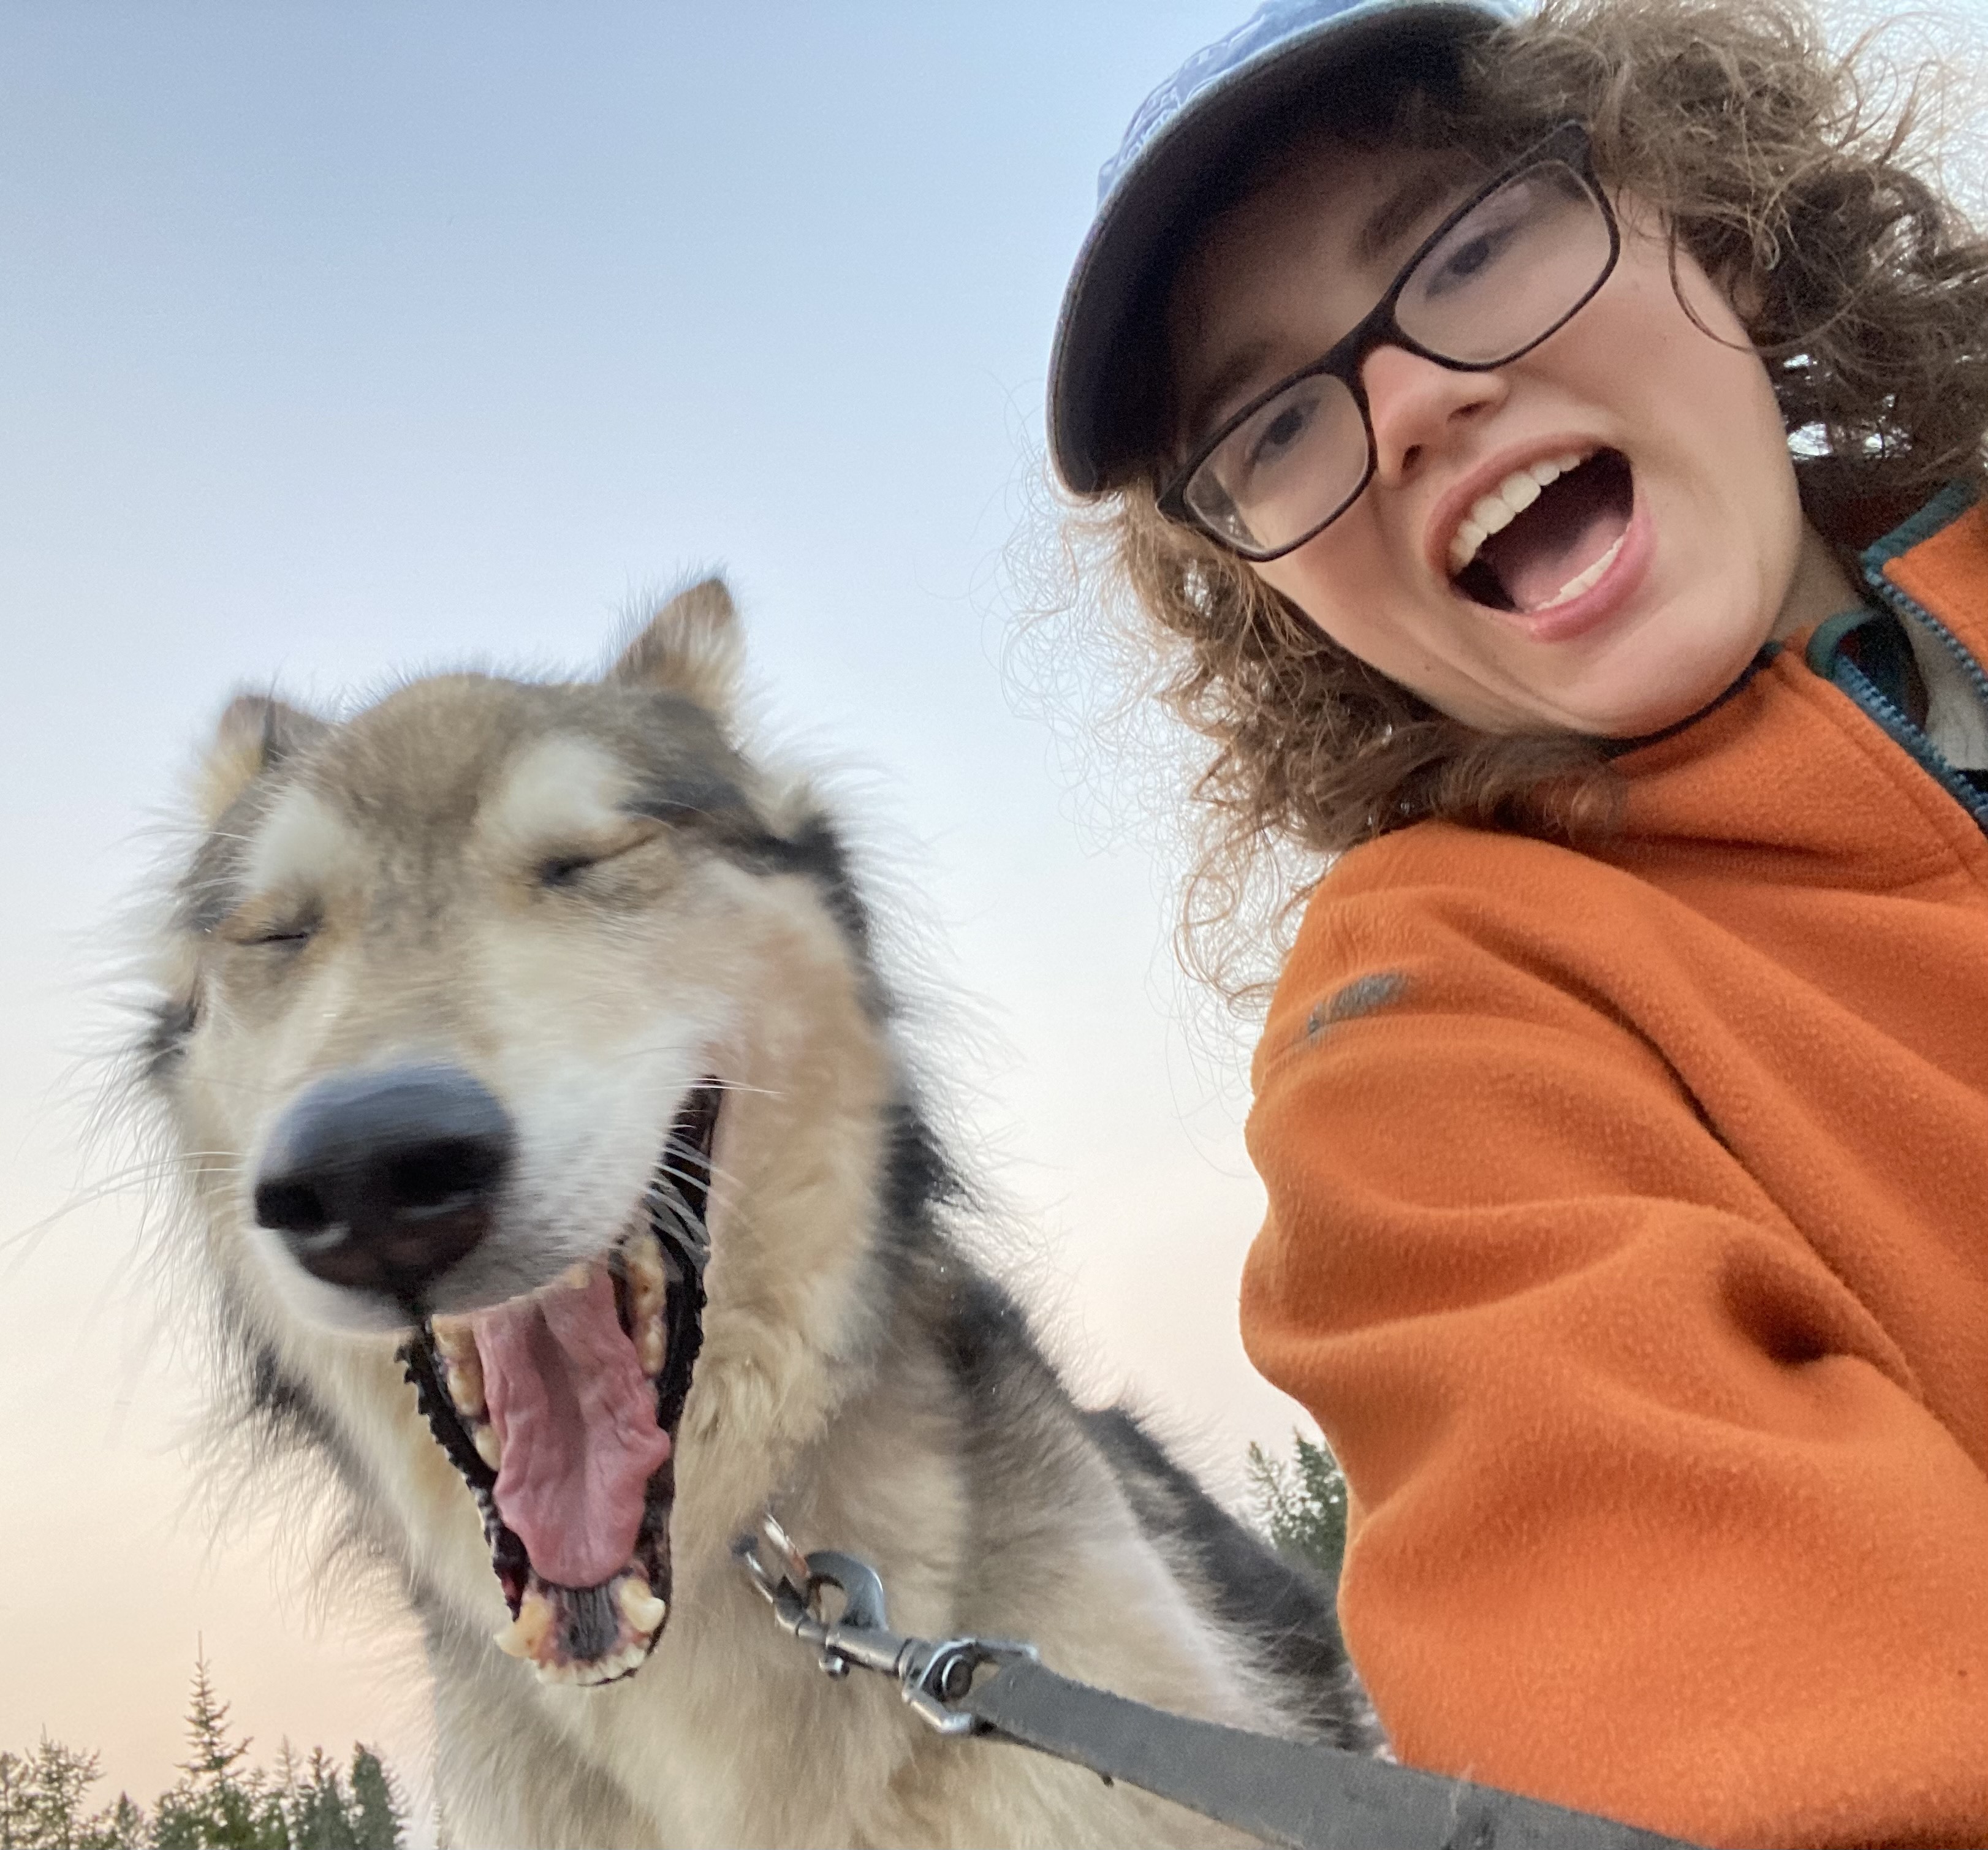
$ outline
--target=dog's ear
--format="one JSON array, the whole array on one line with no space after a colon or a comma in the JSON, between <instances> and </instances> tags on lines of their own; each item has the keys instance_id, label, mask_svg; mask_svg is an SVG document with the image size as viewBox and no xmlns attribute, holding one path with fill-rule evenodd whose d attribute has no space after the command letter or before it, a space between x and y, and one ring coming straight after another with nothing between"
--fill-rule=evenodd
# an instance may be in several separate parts
<instances>
[{"instance_id":1,"label":"dog's ear","mask_svg":"<svg viewBox=\"0 0 1988 1850\"><path fill-rule=\"evenodd\" d=\"M713 576L683 590L658 610L624 648L607 677L611 681L684 694L722 718L730 715L735 698L743 652L735 604L722 578Z\"/></svg>"},{"instance_id":2,"label":"dog's ear","mask_svg":"<svg viewBox=\"0 0 1988 1850\"><path fill-rule=\"evenodd\" d=\"M257 777L321 736L328 729L326 722L269 695L245 693L234 698L221 715L195 776L194 797L201 824L211 828Z\"/></svg>"}]
</instances>

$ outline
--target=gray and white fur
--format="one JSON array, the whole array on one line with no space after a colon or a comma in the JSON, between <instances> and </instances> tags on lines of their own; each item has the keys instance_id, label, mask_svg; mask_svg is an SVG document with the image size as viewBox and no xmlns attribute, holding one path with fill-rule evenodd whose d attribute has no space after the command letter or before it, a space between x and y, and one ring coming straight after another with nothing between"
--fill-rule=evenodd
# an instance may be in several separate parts
<instances>
[{"instance_id":1,"label":"gray and white fur","mask_svg":"<svg viewBox=\"0 0 1988 1850\"><path fill-rule=\"evenodd\" d=\"M840 1547L880 1570L901 1630L1029 1639L1062 1673L1185 1714L1348 1746L1372 1745L1372 1720L1345 1662L1328 1596L1241 1529L1123 1410L1081 1411L1037 1347L1023 1312L952 1236L972 1204L915 1097L871 952L870 921L835 830L804 783L760 769L735 740L738 631L729 597L714 580L658 611L599 681L551 685L462 674L417 681L337 723L255 696L232 705L206 756L196 797L200 832L160 941L142 1083L180 1159L189 1261L208 1286L231 1362L216 1403L310 1458L419 1618L434 1679L442 1828L455 1845L1163 1845L1231 1841L1191 1813L1013 1745L938 1737L877 1677L831 1682L774 1622L728 1550L770 1507L803 1547ZM596 1259L641 1199L685 1093L707 1074L725 1088L714 1151L702 1344L676 1441L670 1618L638 1673L591 1689L547 1683L492 1642L509 1617L475 1498L425 1424L395 1355L418 1316L473 1314ZM326 1081L440 1064L472 1076L507 1115L516 1145L477 1239L462 1256L398 1293L330 1283L299 1260L297 1240L259 1220L256 1185L287 1110Z\"/></svg>"}]
</instances>

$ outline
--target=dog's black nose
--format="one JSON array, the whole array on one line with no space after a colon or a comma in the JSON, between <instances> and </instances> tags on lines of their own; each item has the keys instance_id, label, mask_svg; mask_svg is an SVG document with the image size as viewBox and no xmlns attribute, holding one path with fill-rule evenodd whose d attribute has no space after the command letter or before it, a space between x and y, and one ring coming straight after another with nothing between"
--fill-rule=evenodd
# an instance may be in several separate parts
<instances>
[{"instance_id":1,"label":"dog's black nose","mask_svg":"<svg viewBox=\"0 0 1988 1850\"><path fill-rule=\"evenodd\" d=\"M340 1074L311 1087L285 1112L260 1165L253 1196L257 1220L281 1234L299 1264L333 1285L411 1297L484 1238L515 1141L512 1124L501 1103L467 1072L446 1065Z\"/></svg>"}]
</instances>

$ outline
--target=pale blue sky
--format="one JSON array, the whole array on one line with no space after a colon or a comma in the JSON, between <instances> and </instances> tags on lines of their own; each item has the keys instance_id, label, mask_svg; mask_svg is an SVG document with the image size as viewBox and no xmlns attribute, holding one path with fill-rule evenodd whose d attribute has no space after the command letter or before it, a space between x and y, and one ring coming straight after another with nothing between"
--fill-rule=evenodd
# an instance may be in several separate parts
<instances>
[{"instance_id":1,"label":"pale blue sky","mask_svg":"<svg viewBox=\"0 0 1988 1850\"><path fill-rule=\"evenodd\" d=\"M0 1046L0 1238L62 1208L84 1183L76 1054L103 1043L112 911L140 878L194 741L235 684L274 681L308 702L425 663L589 664L634 589L722 563L742 598L772 736L845 771L851 807L924 927L930 982L974 999L945 1040L972 1155L1037 1232L1036 1290L1094 1388L1130 1385L1236 1483L1246 1439L1283 1440L1297 1410L1252 1378L1233 1334L1235 1279L1260 1206L1239 1146L1239 1088L1186 1054L1166 950L1165 875L1134 840L1078 826L1111 798L1072 791L1048 730L1003 684L1001 561L1033 473L1053 314L1103 161L1144 92L1246 8L1242 1L767 6L0 1L0 733L7 786L0 961L9 1032ZM316 1628L253 1534L210 1550L172 1441L186 1388L144 1287L130 1277L138 1203L127 1196L76 1209L0 1270L8 1334L0 1350L2 1747L26 1745L40 1728L106 1749L108 1774L147 1799L167 1780L196 1632L259 1747L377 1733L410 1767L419 1755L421 1694L387 1641L368 1658L340 1618ZM1949 41L1978 47L1982 0L1971 0Z\"/></svg>"},{"instance_id":2,"label":"pale blue sky","mask_svg":"<svg viewBox=\"0 0 1988 1850\"><path fill-rule=\"evenodd\" d=\"M194 742L233 685L272 681L309 701L423 663L590 663L634 588L722 563L741 597L773 736L844 771L853 810L926 928L928 975L975 998L945 1057L981 1166L1039 1232L1039 1290L1097 1388L1131 1383L1230 1473L1246 1438L1283 1439L1295 1410L1252 1379L1232 1332L1236 1273L1259 1209L1226 1099L1182 1053L1159 883L1142 852L1080 830L1049 732L1003 685L999 566L1034 461L1050 330L1099 165L1145 90L1236 15L1234 5L771 7L90 4L0 5L0 597L9 669L0 682L9 902L0 909L8 1035L0 1049L1 1233L59 1209L79 1188L77 1050L102 1043L111 911L141 876ZM106 1748L108 1773L148 1798L167 1778L196 1632L259 1746L382 1731L405 1758L418 1751L418 1700L387 1699L335 1621L314 1631L252 1535L210 1554L171 1441L185 1384L129 1267L138 1202L125 1196L68 1214L5 1277L12 1338L0 1356L0 1461L15 1510L0 1546L0 1746L24 1746L41 1727Z\"/></svg>"}]
</instances>

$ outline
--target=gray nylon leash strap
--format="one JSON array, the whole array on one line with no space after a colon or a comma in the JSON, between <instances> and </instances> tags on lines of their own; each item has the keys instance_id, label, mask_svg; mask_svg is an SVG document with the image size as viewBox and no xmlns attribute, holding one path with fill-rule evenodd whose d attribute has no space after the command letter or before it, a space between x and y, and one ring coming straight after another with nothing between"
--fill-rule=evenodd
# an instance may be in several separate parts
<instances>
[{"instance_id":1,"label":"gray nylon leash strap","mask_svg":"<svg viewBox=\"0 0 1988 1850\"><path fill-rule=\"evenodd\" d=\"M827 1549L803 1556L769 1510L757 1530L734 1541L733 1554L783 1629L816 1652L820 1669L839 1678L856 1666L893 1677L910 1707L943 1735L990 1734L1144 1790L1285 1850L1695 1850L1692 1845L1604 1818L1319 1744L1282 1739L1184 1717L1067 1679L1043 1667L1033 1645L969 1636L935 1641L891 1629L881 1577L862 1559ZM839 1618L827 1617L817 1596L824 1586L840 1589L845 1601Z\"/></svg>"},{"instance_id":2,"label":"gray nylon leash strap","mask_svg":"<svg viewBox=\"0 0 1988 1850\"><path fill-rule=\"evenodd\" d=\"M1279 1739L1180 1716L1067 1679L1023 1659L1004 1663L952 1705L996 1734L1164 1797L1270 1843L1296 1850L1691 1850L1680 1841L1486 1787L1456 1781L1329 1747Z\"/></svg>"}]
</instances>

